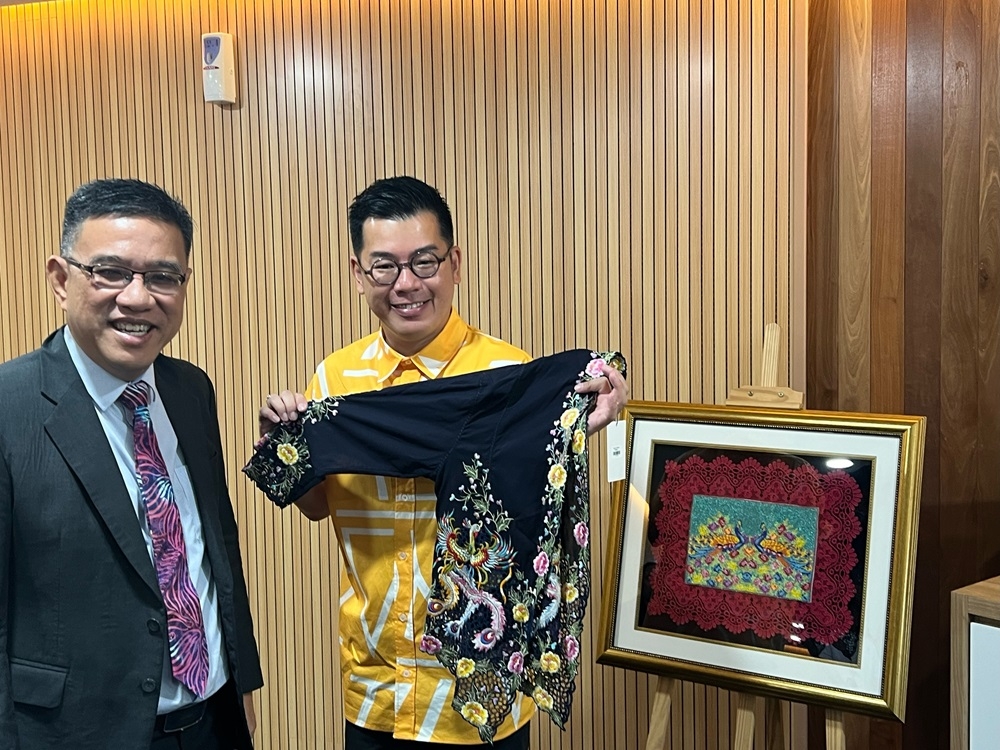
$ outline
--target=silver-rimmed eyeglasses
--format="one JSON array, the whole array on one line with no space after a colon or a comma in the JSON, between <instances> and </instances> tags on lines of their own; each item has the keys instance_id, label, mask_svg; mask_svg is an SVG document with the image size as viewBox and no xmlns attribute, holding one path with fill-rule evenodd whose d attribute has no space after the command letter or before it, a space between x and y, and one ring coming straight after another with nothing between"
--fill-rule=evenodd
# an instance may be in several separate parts
<instances>
[{"instance_id":1,"label":"silver-rimmed eyeglasses","mask_svg":"<svg viewBox=\"0 0 1000 750\"><path fill-rule=\"evenodd\" d=\"M68 257L64 257L67 263L80 269L89 275L97 286L104 289L122 290L128 286L136 275L141 276L146 290L153 294L164 295L172 295L178 293L185 283L187 276L183 273L167 270L156 270L138 271L122 266L100 263L91 265L87 265Z\"/></svg>"},{"instance_id":2,"label":"silver-rimmed eyeglasses","mask_svg":"<svg viewBox=\"0 0 1000 750\"><path fill-rule=\"evenodd\" d=\"M449 256L454 246L451 246L441 258L429 250L420 250L413 254L409 261L401 263L392 258L386 257L381 257L375 260L369 270L359 265L364 273L370 277L375 284L385 286L391 286L396 282L403 268L408 268L413 275L422 279L432 278L436 275L440 266Z\"/></svg>"}]
</instances>

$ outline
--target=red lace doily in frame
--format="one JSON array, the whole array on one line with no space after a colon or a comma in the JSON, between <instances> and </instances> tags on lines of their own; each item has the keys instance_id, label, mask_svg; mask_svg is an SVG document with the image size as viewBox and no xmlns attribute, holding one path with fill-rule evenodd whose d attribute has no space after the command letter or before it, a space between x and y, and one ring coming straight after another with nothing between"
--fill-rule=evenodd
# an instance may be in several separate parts
<instances>
[{"instance_id":1,"label":"red lace doily in frame","mask_svg":"<svg viewBox=\"0 0 1000 750\"><path fill-rule=\"evenodd\" d=\"M808 463L793 468L779 458L764 465L750 456L735 463L726 455L707 461L698 456L690 456L681 461L666 461L664 477L658 491L662 506L655 518L657 533L653 549L656 562L650 575L651 597L646 611L651 615L666 615L679 626L692 621L705 631L721 627L736 635L749 629L764 639L780 635L790 640L811 640L830 645L849 632L855 622L848 606L856 592L850 574L859 561L852 544L862 528L855 511L863 495L855 479L840 470L824 474ZM685 574L692 502L696 494L816 507L820 508L812 602L805 603L687 584Z\"/></svg>"}]
</instances>

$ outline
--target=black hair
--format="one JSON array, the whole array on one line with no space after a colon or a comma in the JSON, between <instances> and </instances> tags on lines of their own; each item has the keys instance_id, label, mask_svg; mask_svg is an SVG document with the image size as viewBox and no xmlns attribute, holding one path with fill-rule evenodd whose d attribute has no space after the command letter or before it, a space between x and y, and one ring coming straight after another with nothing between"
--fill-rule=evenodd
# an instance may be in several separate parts
<instances>
[{"instance_id":1,"label":"black hair","mask_svg":"<svg viewBox=\"0 0 1000 750\"><path fill-rule=\"evenodd\" d=\"M441 236L450 248L454 243L454 230L450 209L438 190L419 179L409 176L398 176L376 180L354 199L348 210L348 218L352 244L355 255L360 257L363 247L363 228L367 219L406 219L425 211L432 213L437 219Z\"/></svg>"},{"instance_id":2,"label":"black hair","mask_svg":"<svg viewBox=\"0 0 1000 750\"><path fill-rule=\"evenodd\" d=\"M60 252L65 258L69 255L79 235L81 225L88 219L107 217L131 217L151 219L176 226L183 236L186 257L190 255L193 238L193 222L190 214L183 204L158 186L135 179L113 178L96 180L79 186L67 200L64 212Z\"/></svg>"}]
</instances>

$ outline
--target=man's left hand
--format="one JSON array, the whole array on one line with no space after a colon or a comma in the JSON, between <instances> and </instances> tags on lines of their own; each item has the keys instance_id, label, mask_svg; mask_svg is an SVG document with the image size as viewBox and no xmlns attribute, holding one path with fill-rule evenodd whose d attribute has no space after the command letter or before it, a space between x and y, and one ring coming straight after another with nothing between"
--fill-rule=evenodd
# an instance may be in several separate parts
<instances>
[{"instance_id":1,"label":"man's left hand","mask_svg":"<svg viewBox=\"0 0 1000 750\"><path fill-rule=\"evenodd\" d=\"M243 702L247 724L251 738L255 733L257 722L252 693L243 694Z\"/></svg>"},{"instance_id":2,"label":"man's left hand","mask_svg":"<svg viewBox=\"0 0 1000 750\"><path fill-rule=\"evenodd\" d=\"M603 377L596 378L577 385L575 389L577 393L597 393L596 405L588 417L588 435L592 435L599 431L616 419L628 401L629 391L627 383L621 372L605 363L602 365Z\"/></svg>"}]
</instances>

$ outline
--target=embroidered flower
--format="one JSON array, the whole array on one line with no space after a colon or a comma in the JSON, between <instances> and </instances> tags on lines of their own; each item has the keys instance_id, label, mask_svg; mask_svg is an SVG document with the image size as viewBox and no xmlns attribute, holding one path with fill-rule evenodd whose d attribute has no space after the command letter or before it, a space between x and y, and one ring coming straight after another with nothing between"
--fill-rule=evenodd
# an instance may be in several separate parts
<instances>
[{"instance_id":1,"label":"embroidered flower","mask_svg":"<svg viewBox=\"0 0 1000 750\"><path fill-rule=\"evenodd\" d=\"M582 453L586 446L586 434L581 430L575 430L572 441L572 449L575 455Z\"/></svg>"},{"instance_id":2,"label":"embroidered flower","mask_svg":"<svg viewBox=\"0 0 1000 750\"><path fill-rule=\"evenodd\" d=\"M568 583L563 585L563 599L568 603L574 602L578 597L579 593L577 587L570 583Z\"/></svg>"},{"instance_id":3,"label":"embroidered flower","mask_svg":"<svg viewBox=\"0 0 1000 750\"><path fill-rule=\"evenodd\" d=\"M290 466L295 464L299 459L299 454L297 449L291 443L282 443L277 447L276 452L279 459L286 465Z\"/></svg>"},{"instance_id":4,"label":"embroidered flower","mask_svg":"<svg viewBox=\"0 0 1000 750\"><path fill-rule=\"evenodd\" d=\"M533 565L534 570L539 577L545 575L548 570L549 564L548 554L543 551L538 554L534 560Z\"/></svg>"},{"instance_id":5,"label":"embroidered flower","mask_svg":"<svg viewBox=\"0 0 1000 750\"><path fill-rule=\"evenodd\" d=\"M550 469L548 473L548 483L557 488L563 487L567 477L567 473L564 467L560 464L554 464Z\"/></svg>"},{"instance_id":6,"label":"embroidered flower","mask_svg":"<svg viewBox=\"0 0 1000 750\"><path fill-rule=\"evenodd\" d=\"M529 611L526 605L522 603L516 603L513 608L513 617L516 622L523 623L529 619Z\"/></svg>"},{"instance_id":7,"label":"embroidered flower","mask_svg":"<svg viewBox=\"0 0 1000 750\"><path fill-rule=\"evenodd\" d=\"M424 635L421 640L420 646L420 650L428 654L435 654L439 653L442 647L441 641L432 636Z\"/></svg>"},{"instance_id":8,"label":"embroidered flower","mask_svg":"<svg viewBox=\"0 0 1000 750\"><path fill-rule=\"evenodd\" d=\"M523 672L524 664L524 656L522 652L518 651L512 653L507 664L509 671L515 674L520 674Z\"/></svg>"},{"instance_id":9,"label":"embroidered flower","mask_svg":"<svg viewBox=\"0 0 1000 750\"><path fill-rule=\"evenodd\" d=\"M553 706L553 700L551 695L541 687L536 687L532 694L532 698L539 707L545 710L551 710Z\"/></svg>"},{"instance_id":10,"label":"embroidered flower","mask_svg":"<svg viewBox=\"0 0 1000 750\"><path fill-rule=\"evenodd\" d=\"M595 358L588 363L585 370L586 374L592 378L602 377L604 374L603 369L604 361L600 358Z\"/></svg>"},{"instance_id":11,"label":"embroidered flower","mask_svg":"<svg viewBox=\"0 0 1000 750\"><path fill-rule=\"evenodd\" d=\"M574 536L580 547L587 547L589 540L589 529L586 523L581 521L576 524L574 528Z\"/></svg>"},{"instance_id":12,"label":"embroidered flower","mask_svg":"<svg viewBox=\"0 0 1000 750\"><path fill-rule=\"evenodd\" d=\"M456 665L455 675L461 679L469 676L475 671L475 662L471 659L464 657L459 659Z\"/></svg>"},{"instance_id":13,"label":"embroidered flower","mask_svg":"<svg viewBox=\"0 0 1000 750\"><path fill-rule=\"evenodd\" d=\"M563 641L564 651L568 661L575 662L580 651L578 639L571 635L567 635Z\"/></svg>"},{"instance_id":14,"label":"embroidered flower","mask_svg":"<svg viewBox=\"0 0 1000 750\"><path fill-rule=\"evenodd\" d=\"M576 408L569 408L563 412L560 418L560 425L565 429L569 429L575 424L577 419L579 416L579 410Z\"/></svg>"},{"instance_id":15,"label":"embroidered flower","mask_svg":"<svg viewBox=\"0 0 1000 750\"><path fill-rule=\"evenodd\" d=\"M488 718L488 713L482 704L475 701L468 701L462 706L461 711L462 716L473 725L478 726L484 726Z\"/></svg>"},{"instance_id":16,"label":"embroidered flower","mask_svg":"<svg viewBox=\"0 0 1000 750\"><path fill-rule=\"evenodd\" d=\"M540 664L542 671L550 673L558 672L561 666L561 660L559 656L552 652L545 652L540 659Z\"/></svg>"}]
</instances>

